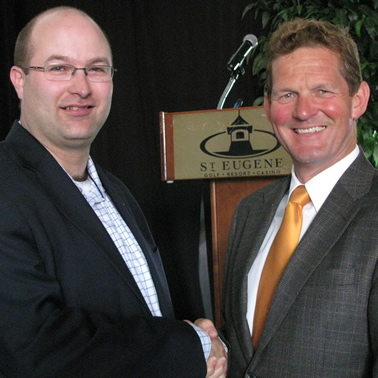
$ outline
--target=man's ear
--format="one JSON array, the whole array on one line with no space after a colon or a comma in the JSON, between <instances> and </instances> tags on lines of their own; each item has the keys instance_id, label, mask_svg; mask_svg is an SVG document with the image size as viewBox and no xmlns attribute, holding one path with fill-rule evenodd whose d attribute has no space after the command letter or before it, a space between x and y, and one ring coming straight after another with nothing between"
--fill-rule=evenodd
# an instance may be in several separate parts
<instances>
[{"instance_id":1,"label":"man's ear","mask_svg":"<svg viewBox=\"0 0 378 378\"><path fill-rule=\"evenodd\" d=\"M271 114L270 116L271 108L271 104L267 94L265 94L264 101L264 107L266 115L269 121L271 121Z\"/></svg>"},{"instance_id":2,"label":"man's ear","mask_svg":"<svg viewBox=\"0 0 378 378\"><path fill-rule=\"evenodd\" d=\"M19 99L22 100L23 96L23 92L25 79L25 73L20 67L14 66L11 68L10 75L10 79L17 93Z\"/></svg>"},{"instance_id":3,"label":"man's ear","mask_svg":"<svg viewBox=\"0 0 378 378\"><path fill-rule=\"evenodd\" d=\"M369 86L367 82L363 81L355 95L353 97L352 119L357 119L365 112L367 107L370 94L370 90Z\"/></svg>"}]
</instances>

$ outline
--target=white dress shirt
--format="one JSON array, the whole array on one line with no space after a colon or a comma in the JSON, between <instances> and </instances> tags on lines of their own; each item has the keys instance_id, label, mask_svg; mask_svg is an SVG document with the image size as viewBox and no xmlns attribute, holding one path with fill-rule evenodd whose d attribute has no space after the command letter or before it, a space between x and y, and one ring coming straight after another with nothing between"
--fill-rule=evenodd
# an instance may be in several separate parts
<instances>
[{"instance_id":1,"label":"white dress shirt","mask_svg":"<svg viewBox=\"0 0 378 378\"><path fill-rule=\"evenodd\" d=\"M306 189L311 199L309 203L303 207L302 213L303 217L303 221L299 241L301 239L330 193L340 178L343 174L357 157L359 153L359 149L357 145L352 152L344 158L332 166L315 176L305 184ZM253 322L257 293L262 271L271 246L280 226L291 194L296 187L303 184L297 179L293 166L292 171L292 176L289 191L283 197L277 209L272 222L248 275L248 298L246 318L252 335L253 327Z\"/></svg>"}]
</instances>

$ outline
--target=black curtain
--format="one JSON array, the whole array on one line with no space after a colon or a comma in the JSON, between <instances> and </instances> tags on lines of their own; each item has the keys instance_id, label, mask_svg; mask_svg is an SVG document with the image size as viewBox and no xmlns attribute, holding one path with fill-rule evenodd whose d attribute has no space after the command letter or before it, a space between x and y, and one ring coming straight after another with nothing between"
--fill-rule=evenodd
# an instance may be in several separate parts
<instances>
[{"instance_id":1,"label":"black curtain","mask_svg":"<svg viewBox=\"0 0 378 378\"><path fill-rule=\"evenodd\" d=\"M17 1L1 0L1 68L0 72L2 105L0 129L0 139L4 139L12 123L19 115L18 100L9 79L9 70L13 63L13 49L17 34L30 18L48 8L60 5L70 5L82 9L95 19L105 31L112 45L115 66L113 106L110 117L94 143L91 153L95 160L123 180L135 196L144 211L160 249L169 282L177 318L194 319L205 315L200 292L198 272L198 252L201 196L205 199L208 223L209 182L200 180L176 182L169 184L161 181L159 111L174 112L211 109L215 109L229 78L229 74L225 67L228 60L240 45L245 34L251 33L258 36L258 27L251 18L241 21L242 10L251 0L109 0L105 1L87 0L58 1L52 0ZM252 77L249 66L245 75L238 80L224 107L232 107L238 98L242 98L245 106L250 106L261 93L256 93L256 79Z\"/></svg>"}]
</instances>

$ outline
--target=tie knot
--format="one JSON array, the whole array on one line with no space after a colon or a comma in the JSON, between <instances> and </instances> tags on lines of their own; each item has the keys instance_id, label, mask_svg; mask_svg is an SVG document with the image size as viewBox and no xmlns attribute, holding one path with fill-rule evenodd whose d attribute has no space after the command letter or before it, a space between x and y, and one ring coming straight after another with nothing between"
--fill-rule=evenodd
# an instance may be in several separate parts
<instances>
[{"instance_id":1,"label":"tie knot","mask_svg":"<svg viewBox=\"0 0 378 378\"><path fill-rule=\"evenodd\" d=\"M311 200L306 189L304 185L300 185L293 191L291 196L290 198L290 202L293 202L298 204L302 206L303 207L304 206L311 201Z\"/></svg>"}]
</instances>

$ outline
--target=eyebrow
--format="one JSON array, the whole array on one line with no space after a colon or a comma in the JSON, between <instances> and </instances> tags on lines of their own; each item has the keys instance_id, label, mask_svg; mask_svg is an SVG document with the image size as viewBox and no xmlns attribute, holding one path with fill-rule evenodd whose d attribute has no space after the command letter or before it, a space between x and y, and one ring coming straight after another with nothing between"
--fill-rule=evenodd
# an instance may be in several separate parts
<instances>
[{"instance_id":1,"label":"eyebrow","mask_svg":"<svg viewBox=\"0 0 378 378\"><path fill-rule=\"evenodd\" d=\"M277 90L272 90L272 97L274 96L278 96L283 94L284 93L297 93L297 91L293 89L290 89L290 87L283 87L285 88L281 88Z\"/></svg>"},{"instance_id":2,"label":"eyebrow","mask_svg":"<svg viewBox=\"0 0 378 378\"><path fill-rule=\"evenodd\" d=\"M102 63L107 65L111 65L108 58L104 57L96 57L92 59L86 64L91 65L99 63ZM46 59L45 63L55 60L58 60L68 62L71 60L68 56L60 55L51 55Z\"/></svg>"}]
</instances>

